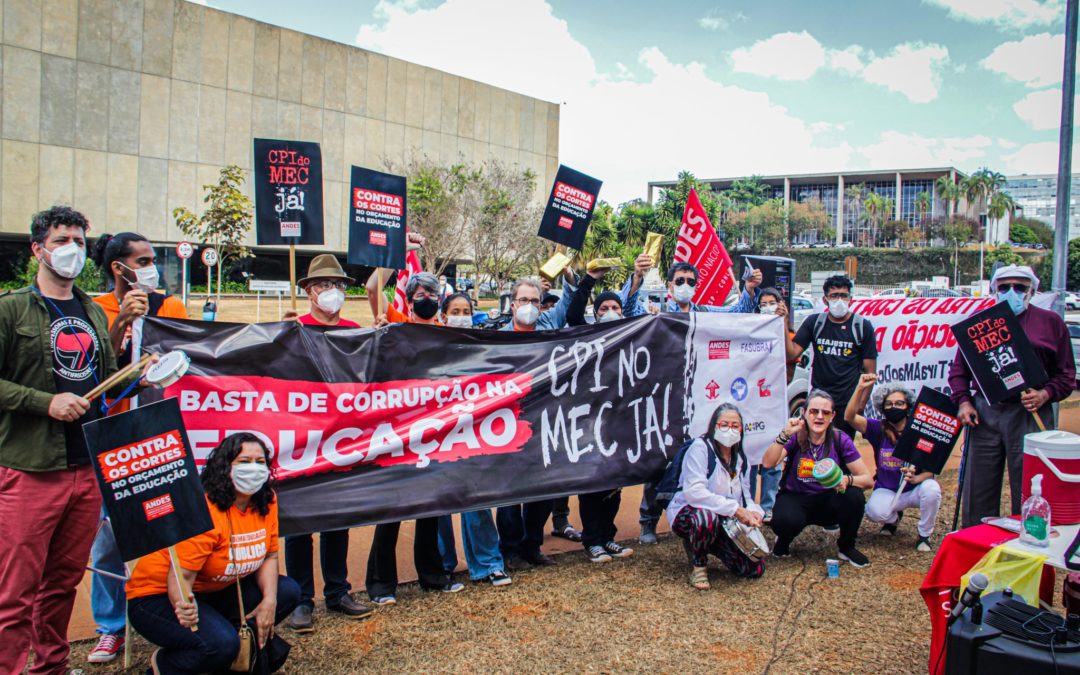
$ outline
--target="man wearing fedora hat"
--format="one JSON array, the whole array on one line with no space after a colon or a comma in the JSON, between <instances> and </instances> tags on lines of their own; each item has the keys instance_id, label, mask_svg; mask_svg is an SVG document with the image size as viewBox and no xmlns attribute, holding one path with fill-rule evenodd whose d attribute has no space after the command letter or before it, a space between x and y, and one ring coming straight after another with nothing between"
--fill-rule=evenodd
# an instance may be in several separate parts
<instances>
[{"instance_id":1,"label":"man wearing fedora hat","mask_svg":"<svg viewBox=\"0 0 1080 675\"><path fill-rule=\"evenodd\" d=\"M335 256L331 254L322 254L312 259L306 276L298 281L298 286L305 291L310 301L310 312L295 318L302 324L354 328L359 328L359 324L339 316L345 301L345 290L356 281L347 276ZM356 600L351 594L351 587L347 579L347 557L349 538L349 529L320 533L320 562L324 584L324 594L327 610L341 613L353 618L364 618L371 615L372 608ZM286 537L285 556L287 572L301 586L301 602L290 616L289 627L298 633L312 632L314 628L312 613L314 602L313 544L312 534Z\"/></svg>"}]
</instances>

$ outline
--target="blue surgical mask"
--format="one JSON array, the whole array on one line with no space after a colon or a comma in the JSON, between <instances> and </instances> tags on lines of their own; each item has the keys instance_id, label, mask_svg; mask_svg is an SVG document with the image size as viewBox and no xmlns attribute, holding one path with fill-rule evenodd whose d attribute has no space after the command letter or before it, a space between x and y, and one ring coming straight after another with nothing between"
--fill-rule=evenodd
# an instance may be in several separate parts
<instances>
[{"instance_id":1,"label":"blue surgical mask","mask_svg":"<svg viewBox=\"0 0 1080 675\"><path fill-rule=\"evenodd\" d=\"M1025 310L1024 295L1012 289L1006 291L997 293L997 298L999 302L1007 302L1014 315L1018 315Z\"/></svg>"}]
</instances>

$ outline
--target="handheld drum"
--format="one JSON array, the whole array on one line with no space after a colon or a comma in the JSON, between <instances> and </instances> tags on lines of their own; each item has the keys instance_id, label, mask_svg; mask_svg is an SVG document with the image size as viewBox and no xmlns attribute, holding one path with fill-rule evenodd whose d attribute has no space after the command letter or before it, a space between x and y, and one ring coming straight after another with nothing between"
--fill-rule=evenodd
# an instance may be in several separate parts
<instances>
[{"instance_id":1,"label":"handheld drum","mask_svg":"<svg viewBox=\"0 0 1080 675\"><path fill-rule=\"evenodd\" d=\"M825 458L816 462L812 472L813 478L819 482L824 488L831 489L839 485L843 477L843 473L840 467L835 461L830 458Z\"/></svg>"},{"instance_id":2,"label":"handheld drum","mask_svg":"<svg viewBox=\"0 0 1080 675\"><path fill-rule=\"evenodd\" d=\"M158 362L147 371L145 378L148 383L158 388L165 388L175 383L184 376L190 367L191 361L187 354L180 350L176 350L161 356Z\"/></svg>"}]
</instances>

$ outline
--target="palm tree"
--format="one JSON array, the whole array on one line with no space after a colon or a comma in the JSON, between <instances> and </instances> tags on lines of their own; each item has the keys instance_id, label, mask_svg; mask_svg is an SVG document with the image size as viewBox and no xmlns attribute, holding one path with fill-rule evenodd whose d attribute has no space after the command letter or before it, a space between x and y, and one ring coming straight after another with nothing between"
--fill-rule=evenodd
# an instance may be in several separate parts
<instances>
[{"instance_id":1,"label":"palm tree","mask_svg":"<svg viewBox=\"0 0 1080 675\"><path fill-rule=\"evenodd\" d=\"M886 200L880 195L875 192L870 192L862 202L864 211L863 217L870 229L870 246L877 246L877 227L880 219L883 214L887 213L887 208Z\"/></svg>"},{"instance_id":2,"label":"palm tree","mask_svg":"<svg viewBox=\"0 0 1080 675\"><path fill-rule=\"evenodd\" d=\"M935 192L945 205L947 210L946 216L951 219L955 205L959 198L960 194L958 187L950 175L946 174L941 176L935 181L934 186Z\"/></svg>"},{"instance_id":3,"label":"palm tree","mask_svg":"<svg viewBox=\"0 0 1080 675\"><path fill-rule=\"evenodd\" d=\"M846 187L844 194L846 199L845 208L845 212L849 206L855 211L855 216L854 221L859 222L863 220L863 216L861 212L863 204L863 200L866 190L865 184L857 184ZM843 222L840 227L843 227Z\"/></svg>"},{"instance_id":4,"label":"palm tree","mask_svg":"<svg viewBox=\"0 0 1080 675\"><path fill-rule=\"evenodd\" d=\"M991 197L987 211L987 217L997 222L1008 213L1010 217L1015 210L1015 203L1012 197L1008 193L1002 192L995 192Z\"/></svg>"}]
</instances>

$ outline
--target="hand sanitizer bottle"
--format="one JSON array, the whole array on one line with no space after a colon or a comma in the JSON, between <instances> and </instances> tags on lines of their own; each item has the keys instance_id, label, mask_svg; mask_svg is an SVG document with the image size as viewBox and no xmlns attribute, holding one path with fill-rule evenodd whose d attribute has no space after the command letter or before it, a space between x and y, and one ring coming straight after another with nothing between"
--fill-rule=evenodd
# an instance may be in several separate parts
<instances>
[{"instance_id":1,"label":"hand sanitizer bottle","mask_svg":"<svg viewBox=\"0 0 1080 675\"><path fill-rule=\"evenodd\" d=\"M1022 528L1020 539L1023 543L1033 546L1044 547L1049 546L1049 535L1051 516L1050 504L1042 497L1041 485L1043 474L1037 474L1031 480L1031 494L1022 506L1021 520Z\"/></svg>"}]
</instances>

